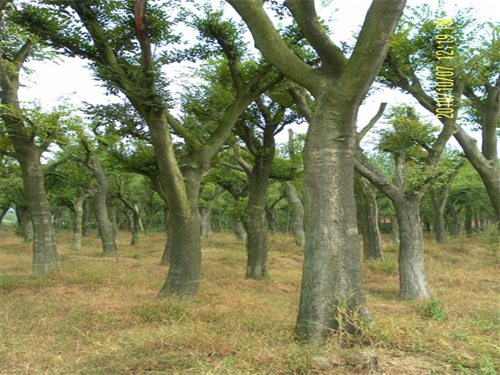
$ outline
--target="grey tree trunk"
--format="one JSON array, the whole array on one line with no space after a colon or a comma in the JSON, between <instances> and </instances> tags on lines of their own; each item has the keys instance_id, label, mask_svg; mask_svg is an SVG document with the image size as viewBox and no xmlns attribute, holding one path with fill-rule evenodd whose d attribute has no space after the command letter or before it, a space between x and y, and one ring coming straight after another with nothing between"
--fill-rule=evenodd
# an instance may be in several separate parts
<instances>
[{"instance_id":1,"label":"grey tree trunk","mask_svg":"<svg viewBox=\"0 0 500 375\"><path fill-rule=\"evenodd\" d=\"M431 190L431 197L434 210L435 218L435 231L436 239L437 243L442 244L447 244L447 238L445 222L444 214L445 210L447 195L440 198L435 190Z\"/></svg>"},{"instance_id":2,"label":"grey tree trunk","mask_svg":"<svg viewBox=\"0 0 500 375\"><path fill-rule=\"evenodd\" d=\"M396 216L392 215L390 216L391 224L391 236L392 244L395 245L399 245L400 243L400 233L398 221Z\"/></svg>"},{"instance_id":3,"label":"grey tree trunk","mask_svg":"<svg viewBox=\"0 0 500 375\"><path fill-rule=\"evenodd\" d=\"M17 205L16 208L17 227L16 231L16 235L21 236L26 244L33 241L33 227L27 206Z\"/></svg>"},{"instance_id":4,"label":"grey tree trunk","mask_svg":"<svg viewBox=\"0 0 500 375\"><path fill-rule=\"evenodd\" d=\"M298 195L294 184L290 180L282 183L285 188L289 204L291 209L290 214L290 228L294 237L295 241L298 246L305 246L304 219L304 208L302 203Z\"/></svg>"},{"instance_id":5,"label":"grey tree trunk","mask_svg":"<svg viewBox=\"0 0 500 375\"><path fill-rule=\"evenodd\" d=\"M58 271L62 269L56 247L56 240L50 210L50 206L45 193L44 182L44 177L39 158L36 151L32 150L31 154L26 152L23 156L19 156L18 159L20 161L27 203L33 225L33 275L46 275L54 271Z\"/></svg>"},{"instance_id":6,"label":"grey tree trunk","mask_svg":"<svg viewBox=\"0 0 500 375\"><path fill-rule=\"evenodd\" d=\"M167 239L165 244L164 249L160 263L160 265L166 265L170 263L170 260L172 252L172 228L170 224L170 213L168 207L166 207L164 212L165 218L165 230L166 228Z\"/></svg>"},{"instance_id":7,"label":"grey tree trunk","mask_svg":"<svg viewBox=\"0 0 500 375\"><path fill-rule=\"evenodd\" d=\"M90 207L90 200L88 199L84 201L83 208L82 229L82 236L87 237L85 236L89 236L92 228L91 218Z\"/></svg>"},{"instance_id":8,"label":"grey tree trunk","mask_svg":"<svg viewBox=\"0 0 500 375\"><path fill-rule=\"evenodd\" d=\"M466 205L465 210L465 230L467 237L468 237L472 236L473 232L472 223L472 208L468 205Z\"/></svg>"},{"instance_id":9,"label":"grey tree trunk","mask_svg":"<svg viewBox=\"0 0 500 375\"><path fill-rule=\"evenodd\" d=\"M109 203L109 200L107 200L107 208L109 220L111 223L114 237L117 237L119 232L119 228L118 213L115 209L113 205Z\"/></svg>"},{"instance_id":10,"label":"grey tree trunk","mask_svg":"<svg viewBox=\"0 0 500 375\"><path fill-rule=\"evenodd\" d=\"M357 205L358 211L358 224L360 227L363 238L363 251L365 259L383 260L381 237L378 222L378 205L375 195L372 190L370 182L365 178L359 175L356 175L355 180L355 190L357 201L360 203Z\"/></svg>"},{"instance_id":11,"label":"grey tree trunk","mask_svg":"<svg viewBox=\"0 0 500 375\"><path fill-rule=\"evenodd\" d=\"M200 183L203 176L203 170L195 168L192 169L186 168L183 174L189 200L190 215L186 215L176 210L175 207L170 208L170 233L171 243L170 266L167 278L158 295L160 299L171 295L192 296L196 295L198 291L201 271L201 221L198 206Z\"/></svg>"},{"instance_id":12,"label":"grey tree trunk","mask_svg":"<svg viewBox=\"0 0 500 375\"><path fill-rule=\"evenodd\" d=\"M310 342L322 341L328 333L328 329L339 329L339 320L351 333L356 331L344 314L359 314L358 318L371 319L366 303L361 272L360 246L358 236L354 192L353 159L355 138L354 129L349 124L354 124L358 107L344 102L341 92L334 90L317 98L315 111L309 128L306 145L304 149L304 219L306 236L301 297L296 329L296 334Z\"/></svg>"},{"instance_id":13,"label":"grey tree trunk","mask_svg":"<svg viewBox=\"0 0 500 375\"><path fill-rule=\"evenodd\" d=\"M231 226L233 233L235 236L236 240L241 241L245 240L247 236L247 234L243 223L240 219L236 218L232 218L231 221Z\"/></svg>"},{"instance_id":14,"label":"grey tree trunk","mask_svg":"<svg viewBox=\"0 0 500 375\"><path fill-rule=\"evenodd\" d=\"M90 169L97 181L97 189L90 192L93 202L93 206L99 230L99 234L101 239L103 252L104 256L113 255L117 253L117 249L115 241L115 234L113 226L108 215L107 198L109 187L109 183L103 168L102 167L98 155L88 149L88 156L84 163L85 166Z\"/></svg>"},{"instance_id":15,"label":"grey tree trunk","mask_svg":"<svg viewBox=\"0 0 500 375\"><path fill-rule=\"evenodd\" d=\"M400 290L400 297L404 299L426 299L430 297L428 290L425 274L424 259L424 247L422 225L421 226L419 207L420 207L421 197L417 195L414 195L405 199L398 199L394 201L400 232L399 262Z\"/></svg>"},{"instance_id":16,"label":"grey tree trunk","mask_svg":"<svg viewBox=\"0 0 500 375\"><path fill-rule=\"evenodd\" d=\"M81 241L83 228L83 208L85 200L88 198L88 194L80 187L78 190L79 195L74 205L73 237L72 239L71 250L80 251L82 247Z\"/></svg>"},{"instance_id":17,"label":"grey tree trunk","mask_svg":"<svg viewBox=\"0 0 500 375\"><path fill-rule=\"evenodd\" d=\"M449 226L450 233L455 239L459 238L460 232L460 224L458 219L458 215L457 211L454 206L452 202L448 202L446 206L448 213L448 217L450 218L448 226Z\"/></svg>"},{"instance_id":18,"label":"grey tree trunk","mask_svg":"<svg viewBox=\"0 0 500 375\"><path fill-rule=\"evenodd\" d=\"M267 264L268 251L267 236L267 228L265 218L265 204L268 185L275 152L274 141L271 141L272 145L268 145L262 148L260 153L254 156L255 160L249 178L249 191L247 207L247 216L244 224L247 232L246 248L247 252L247 259L246 278L259 279L263 279L268 275Z\"/></svg>"},{"instance_id":19,"label":"grey tree trunk","mask_svg":"<svg viewBox=\"0 0 500 375\"><path fill-rule=\"evenodd\" d=\"M266 218L268 226L269 231L274 234L279 232L279 230L278 215L275 209L266 206L265 209Z\"/></svg>"},{"instance_id":20,"label":"grey tree trunk","mask_svg":"<svg viewBox=\"0 0 500 375\"><path fill-rule=\"evenodd\" d=\"M212 232L211 225L211 207L200 207L201 225L201 237L204 238L209 238Z\"/></svg>"}]
</instances>

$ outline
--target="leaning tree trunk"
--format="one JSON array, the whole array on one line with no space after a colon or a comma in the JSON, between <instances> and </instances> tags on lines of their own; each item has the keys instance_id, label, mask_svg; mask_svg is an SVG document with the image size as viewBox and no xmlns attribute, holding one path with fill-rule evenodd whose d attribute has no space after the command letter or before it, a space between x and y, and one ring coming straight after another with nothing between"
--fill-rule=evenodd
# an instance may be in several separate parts
<instances>
[{"instance_id":1,"label":"leaning tree trunk","mask_svg":"<svg viewBox=\"0 0 500 375\"><path fill-rule=\"evenodd\" d=\"M81 241L83 228L83 217L84 211L83 209L84 203L88 196L82 188L79 188L78 191L79 195L74 205L74 222L73 235L71 247L71 250L79 251L82 247Z\"/></svg>"},{"instance_id":2,"label":"leaning tree trunk","mask_svg":"<svg viewBox=\"0 0 500 375\"><path fill-rule=\"evenodd\" d=\"M321 342L331 331L339 329L339 322L350 332L357 331L355 327L348 322L355 318L371 319L366 303L362 278L360 248L357 226L354 193L353 161L355 136L353 126L358 107L345 102L340 90L325 93L317 99L317 106L310 125L304 150L304 219L306 236L300 304L296 330L297 336L309 342Z\"/></svg>"},{"instance_id":3,"label":"leaning tree trunk","mask_svg":"<svg viewBox=\"0 0 500 375\"><path fill-rule=\"evenodd\" d=\"M33 227L31 219L29 215L28 206L17 205L15 212L16 212L17 224L16 235L21 236L26 244L33 241Z\"/></svg>"},{"instance_id":4,"label":"leaning tree trunk","mask_svg":"<svg viewBox=\"0 0 500 375\"><path fill-rule=\"evenodd\" d=\"M104 256L116 254L117 250L114 229L108 214L107 201L107 197L109 186L108 180L101 165L97 154L91 153L87 162L86 165L92 172L97 181L98 185L97 189L91 193L92 195L94 211L98 225L100 238L101 238L103 252Z\"/></svg>"},{"instance_id":5,"label":"leaning tree trunk","mask_svg":"<svg viewBox=\"0 0 500 375\"><path fill-rule=\"evenodd\" d=\"M424 249L423 232L420 217L420 207L421 197L416 195L409 197L404 197L393 200L396 211L400 232L399 261L400 291L400 297L404 299L426 299L430 297L425 274L424 259Z\"/></svg>"},{"instance_id":6,"label":"leaning tree trunk","mask_svg":"<svg viewBox=\"0 0 500 375\"><path fill-rule=\"evenodd\" d=\"M246 230L242 221L238 218L232 218L230 224L231 224L231 228L236 239L236 240L241 241L245 240L247 235Z\"/></svg>"},{"instance_id":7,"label":"leaning tree trunk","mask_svg":"<svg viewBox=\"0 0 500 375\"><path fill-rule=\"evenodd\" d=\"M359 211L358 216L360 226L363 238L364 259L383 260L381 237L378 222L378 206L376 198L371 188L370 182L364 177L357 175L355 179L355 191L359 203L358 207Z\"/></svg>"},{"instance_id":8,"label":"leaning tree trunk","mask_svg":"<svg viewBox=\"0 0 500 375\"><path fill-rule=\"evenodd\" d=\"M300 199L298 195L294 184L290 180L282 183L285 188L291 210L290 217L290 222L291 230L293 234L295 241L298 246L305 246L304 220L303 222L304 214L304 208Z\"/></svg>"}]
</instances>

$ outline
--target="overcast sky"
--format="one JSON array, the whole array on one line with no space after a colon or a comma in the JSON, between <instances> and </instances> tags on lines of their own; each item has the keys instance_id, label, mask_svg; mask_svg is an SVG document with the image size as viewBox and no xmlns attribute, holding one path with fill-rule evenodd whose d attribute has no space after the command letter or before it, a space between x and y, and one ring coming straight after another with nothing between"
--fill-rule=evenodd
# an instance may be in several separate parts
<instances>
[{"instance_id":1,"label":"overcast sky","mask_svg":"<svg viewBox=\"0 0 500 375\"><path fill-rule=\"evenodd\" d=\"M77 105L84 101L94 104L107 103L111 98L105 96L105 91L92 77L84 62L77 59L66 59L58 64L54 62L30 63L29 67L35 71L32 75L23 79L24 87L20 89L20 100L25 101L40 101L43 107L48 108L56 105L61 97L69 97L71 102ZM343 0L335 1L323 0L316 3L329 4L327 8L321 10L321 15L329 24L333 33L332 37L336 43L352 39L353 32L357 31L362 23L372 0ZM381 102L387 102L391 104L407 103L420 107L409 95L400 94L393 90L384 90L369 97L364 105L360 108L358 122L359 126L363 126L376 113ZM481 0L473 2L469 0L444 0L444 8L452 14L455 7L460 8L472 7L477 11L476 16L479 21L494 20L490 17L497 17L500 12L500 6L498 1ZM409 0L407 5L415 6L427 2L420 0ZM284 142L285 131L278 141ZM433 0L428 1L437 5L439 1ZM305 131L304 126L301 131Z\"/></svg>"}]
</instances>

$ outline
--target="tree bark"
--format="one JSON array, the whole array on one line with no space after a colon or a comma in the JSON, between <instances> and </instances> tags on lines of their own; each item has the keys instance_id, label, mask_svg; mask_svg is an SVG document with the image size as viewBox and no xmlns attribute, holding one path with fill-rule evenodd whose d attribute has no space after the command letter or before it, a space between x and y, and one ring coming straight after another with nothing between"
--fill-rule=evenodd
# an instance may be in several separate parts
<instances>
[{"instance_id":1,"label":"tree bark","mask_svg":"<svg viewBox=\"0 0 500 375\"><path fill-rule=\"evenodd\" d=\"M268 226L269 231L274 234L279 232L279 228L278 215L275 209L266 205L265 210L266 218Z\"/></svg>"},{"instance_id":2,"label":"tree bark","mask_svg":"<svg viewBox=\"0 0 500 375\"><path fill-rule=\"evenodd\" d=\"M414 195L405 199L398 199L394 201L400 232L399 264L400 282L400 297L404 299L426 299L430 297L427 286L424 263L424 247L422 227L420 220L420 214L419 210L421 197L417 195Z\"/></svg>"},{"instance_id":3,"label":"tree bark","mask_svg":"<svg viewBox=\"0 0 500 375\"><path fill-rule=\"evenodd\" d=\"M72 242L71 246L71 250L80 251L82 247L81 241L83 228L83 216L84 212L83 208L85 200L88 198L88 194L80 187L78 190L78 197L74 204L74 211L73 234Z\"/></svg>"},{"instance_id":4,"label":"tree bark","mask_svg":"<svg viewBox=\"0 0 500 375\"><path fill-rule=\"evenodd\" d=\"M449 218L450 216L449 226L450 234L456 239L458 239L460 234L460 224L458 220L458 214L453 203L449 202L448 202L446 206L448 212Z\"/></svg>"},{"instance_id":5,"label":"tree bark","mask_svg":"<svg viewBox=\"0 0 500 375\"><path fill-rule=\"evenodd\" d=\"M298 195L295 185L290 181L284 181L283 184L285 188L290 208L290 225L293 236L297 245L303 247L305 244L304 219L304 208L302 203Z\"/></svg>"},{"instance_id":6,"label":"tree bark","mask_svg":"<svg viewBox=\"0 0 500 375\"><path fill-rule=\"evenodd\" d=\"M378 221L378 205L375 195L372 190L371 185L367 179L358 175L355 178L355 190L357 201L360 203L357 205L358 211L358 223L360 227L363 238L363 251L365 259L383 260L382 245Z\"/></svg>"},{"instance_id":7,"label":"tree bark","mask_svg":"<svg viewBox=\"0 0 500 375\"><path fill-rule=\"evenodd\" d=\"M28 208L27 206L17 205L16 207L17 227L16 234L22 237L25 243L32 242L33 240L33 225L30 218Z\"/></svg>"},{"instance_id":8,"label":"tree bark","mask_svg":"<svg viewBox=\"0 0 500 375\"><path fill-rule=\"evenodd\" d=\"M90 169L97 181L97 189L93 190L90 192L93 202L94 211L99 229L99 233L101 240L103 252L105 256L117 254L117 249L115 241L115 235L113 227L108 214L107 202L107 198L109 187L109 183L103 168L102 167L98 155L91 151L89 151L87 159L84 164Z\"/></svg>"},{"instance_id":9,"label":"tree bark","mask_svg":"<svg viewBox=\"0 0 500 375\"><path fill-rule=\"evenodd\" d=\"M471 237L473 233L472 222L472 207L471 209L470 205L466 205L465 208L465 230L467 237Z\"/></svg>"},{"instance_id":10,"label":"tree bark","mask_svg":"<svg viewBox=\"0 0 500 375\"><path fill-rule=\"evenodd\" d=\"M160 263L160 265L166 265L170 263L170 260L172 252L172 228L170 224L170 213L168 207L166 207L164 212L165 222L165 226L167 237L166 243L165 244L164 249Z\"/></svg>"},{"instance_id":11,"label":"tree bark","mask_svg":"<svg viewBox=\"0 0 500 375\"><path fill-rule=\"evenodd\" d=\"M392 244L394 245L398 245L399 247L400 242L400 238L399 225L397 219L398 218L394 215L392 215L390 216L391 224L391 236Z\"/></svg>"},{"instance_id":12,"label":"tree bark","mask_svg":"<svg viewBox=\"0 0 500 375\"><path fill-rule=\"evenodd\" d=\"M272 145L262 147L259 154L254 155L255 160L249 178L249 191L245 222L244 222L247 233L246 250L247 248L247 259L246 278L258 279L262 279L268 276L267 263L267 255L268 251L267 238L267 229L265 219L265 204L268 185L275 152L274 141L271 141Z\"/></svg>"},{"instance_id":13,"label":"tree bark","mask_svg":"<svg viewBox=\"0 0 500 375\"><path fill-rule=\"evenodd\" d=\"M245 227L243 223L240 219L236 218L232 218L231 221L231 227L236 240L241 241L245 240L247 236L247 233Z\"/></svg>"},{"instance_id":14,"label":"tree bark","mask_svg":"<svg viewBox=\"0 0 500 375\"><path fill-rule=\"evenodd\" d=\"M90 200L88 199L84 201L83 208L82 229L82 236L87 237L85 236L89 236L92 228L91 218L90 205Z\"/></svg>"},{"instance_id":15,"label":"tree bark","mask_svg":"<svg viewBox=\"0 0 500 375\"><path fill-rule=\"evenodd\" d=\"M353 153L355 138L354 129L350 124L354 124L357 107L343 102L341 90L336 90L318 98L316 103L317 107L309 128L307 141L304 151L304 219L306 235L301 298L296 330L297 335L308 341L321 341L327 334L327 329L338 329L338 317L352 333L356 329L343 319L341 314L357 311L362 318L371 319L366 304L362 279L353 182Z\"/></svg>"},{"instance_id":16,"label":"tree bark","mask_svg":"<svg viewBox=\"0 0 500 375\"><path fill-rule=\"evenodd\" d=\"M171 243L170 266L167 278L158 295L160 299L171 295L190 296L195 296L198 292L201 268L201 222L198 207L198 200L201 180L203 176L203 170L195 168L186 168L183 174L189 201L184 203L189 204L189 214L175 208L175 204L170 210L170 233Z\"/></svg>"},{"instance_id":17,"label":"tree bark","mask_svg":"<svg viewBox=\"0 0 500 375\"><path fill-rule=\"evenodd\" d=\"M211 216L210 218L211 211L211 207L200 207L201 225L201 237L204 238L209 238L212 232L211 225Z\"/></svg>"},{"instance_id":18,"label":"tree bark","mask_svg":"<svg viewBox=\"0 0 500 375\"><path fill-rule=\"evenodd\" d=\"M435 220L435 231L436 239L437 243L442 244L447 244L447 237L445 224L444 213L446 204L446 200L447 196L444 197L444 199L439 199L438 194L435 190L431 190L431 195L432 203L434 208Z\"/></svg>"}]
</instances>

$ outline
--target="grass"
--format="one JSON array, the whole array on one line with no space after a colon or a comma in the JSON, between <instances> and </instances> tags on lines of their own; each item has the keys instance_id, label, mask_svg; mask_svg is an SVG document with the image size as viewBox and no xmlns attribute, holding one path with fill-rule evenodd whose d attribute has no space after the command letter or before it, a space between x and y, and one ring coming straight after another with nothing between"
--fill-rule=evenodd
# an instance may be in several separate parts
<instances>
[{"instance_id":1,"label":"grass","mask_svg":"<svg viewBox=\"0 0 500 375\"><path fill-rule=\"evenodd\" d=\"M299 299L302 251L289 236L277 235L270 238L269 279L261 281L245 280L245 246L228 235L214 234L211 239L203 240L203 267L200 294L195 300L156 300L156 295L165 279L167 268L158 265L165 240L161 233L142 238L139 247L128 246L129 236L123 233L118 240L120 252L117 258L101 258L99 241L94 237L85 238L82 252L70 251L70 234L58 234L59 250L65 272L45 278L31 278L31 248L3 228L1 234L0 260L0 375L71 375L214 374L218 375L301 374L383 374L391 375L448 374L494 375L500 370L498 338L500 324L498 267L490 248L480 246L474 239L462 239L449 246L428 245L426 249L428 279L433 300L429 301L403 301L398 298L397 252L384 241L390 251L385 253L385 262L364 262L364 275L368 303L376 324L366 326L363 334L355 337L335 336L323 347L310 347L297 344L292 337Z\"/></svg>"}]
</instances>

